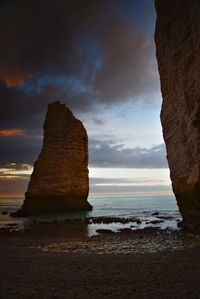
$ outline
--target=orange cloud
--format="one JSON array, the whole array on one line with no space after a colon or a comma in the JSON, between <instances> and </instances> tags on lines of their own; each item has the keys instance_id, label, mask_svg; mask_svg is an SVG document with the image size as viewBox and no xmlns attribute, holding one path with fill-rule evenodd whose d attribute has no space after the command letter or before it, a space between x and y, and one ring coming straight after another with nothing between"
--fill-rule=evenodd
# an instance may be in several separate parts
<instances>
[{"instance_id":1,"label":"orange cloud","mask_svg":"<svg viewBox=\"0 0 200 299\"><path fill-rule=\"evenodd\" d=\"M33 166L28 164L18 164L11 162L12 163L5 164L0 165L0 183L2 183L2 181L18 180L28 180L33 170Z\"/></svg>"},{"instance_id":2,"label":"orange cloud","mask_svg":"<svg viewBox=\"0 0 200 299\"><path fill-rule=\"evenodd\" d=\"M8 137L19 136L23 136L25 134L24 131L25 130L19 129L8 129L6 130L0 130L0 136L3 137Z\"/></svg>"},{"instance_id":3,"label":"orange cloud","mask_svg":"<svg viewBox=\"0 0 200 299\"><path fill-rule=\"evenodd\" d=\"M0 74L0 80L6 81L5 82L8 87L11 86L20 86L25 84L25 82L32 76L29 74L24 74L14 75L16 74L10 75L6 75Z\"/></svg>"},{"instance_id":4,"label":"orange cloud","mask_svg":"<svg viewBox=\"0 0 200 299\"><path fill-rule=\"evenodd\" d=\"M12 162L7 165L11 166L16 166L16 163L12 163Z\"/></svg>"}]
</instances>

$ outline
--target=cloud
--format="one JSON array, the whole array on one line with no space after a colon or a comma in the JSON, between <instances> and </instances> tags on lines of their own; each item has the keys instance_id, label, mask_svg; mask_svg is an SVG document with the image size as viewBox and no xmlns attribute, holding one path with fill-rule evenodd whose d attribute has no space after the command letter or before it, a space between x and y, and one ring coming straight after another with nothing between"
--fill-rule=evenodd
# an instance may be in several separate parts
<instances>
[{"instance_id":1,"label":"cloud","mask_svg":"<svg viewBox=\"0 0 200 299\"><path fill-rule=\"evenodd\" d=\"M101 1L83 0L70 1L60 0L59 5L54 1L43 0L38 6L38 1L19 0L0 3L0 33L1 37L0 60L0 78L4 83L0 82L0 89L1 109L0 113L1 123L5 121L12 121L21 125L28 124L27 119L29 119L31 125L37 126L37 121L35 117L44 114L48 102L52 101L59 97L74 111L86 112L94 109L99 105L107 106L119 104L125 101L135 102L141 99L148 103L153 101L155 93L159 91L159 84L157 68L155 62L153 34L149 35L147 23L145 28L138 24L134 16L124 17L124 13L128 11L131 1L127 1L123 6L120 1ZM149 10L150 3L146 2L143 9ZM135 0L137 8L139 2Z\"/></svg>"},{"instance_id":2,"label":"cloud","mask_svg":"<svg viewBox=\"0 0 200 299\"><path fill-rule=\"evenodd\" d=\"M0 136L6 137L17 136L22 136L24 135L24 131L20 129L8 129L6 130L0 130Z\"/></svg>"},{"instance_id":3,"label":"cloud","mask_svg":"<svg viewBox=\"0 0 200 299\"><path fill-rule=\"evenodd\" d=\"M104 141L96 139L89 138L89 167L114 168L168 168L166 157L166 152L164 144L157 145L150 148L151 149L137 147L133 148L128 147L124 144L120 142L121 143L116 144L116 140L108 139ZM11 138L7 137L5 143L5 137L0 137L0 163L8 163L12 162L17 163L25 163L33 165L37 158L41 149L42 143L42 139L33 136L24 135L26 136L17 136Z\"/></svg>"},{"instance_id":4,"label":"cloud","mask_svg":"<svg viewBox=\"0 0 200 299\"><path fill-rule=\"evenodd\" d=\"M33 165L39 154L42 144L42 140L38 138L34 138L33 136L29 136L25 135L25 136L10 137L4 138L6 137L0 137L0 164L7 164L11 162L14 163L25 164L29 164Z\"/></svg>"},{"instance_id":5,"label":"cloud","mask_svg":"<svg viewBox=\"0 0 200 299\"><path fill-rule=\"evenodd\" d=\"M0 53L1 77L8 77L10 82L9 85L13 85L18 77L25 80L29 77L33 77L39 74L59 75L66 74L71 75L75 72L80 71L80 67L83 60L85 60L85 52L80 50L81 42L81 38L87 30L90 25L95 23L96 18L101 14L102 8L101 1L94 2L90 0L78 1L79 0L71 1L59 0L59 3L51 0L36 1L32 0L28 1L24 0L19 0L1 4L0 15L0 22L1 46Z\"/></svg>"},{"instance_id":6,"label":"cloud","mask_svg":"<svg viewBox=\"0 0 200 299\"><path fill-rule=\"evenodd\" d=\"M165 194L171 194L171 189L170 182L165 180L164 177L160 178L151 177L145 176L147 177L127 178L106 178L90 177L90 196L94 193L99 194L105 193L110 194L114 193L135 194ZM7 163L9 164L0 164L0 193L2 197L2 195L19 196L23 196L24 192L26 191L32 170L32 166L28 164Z\"/></svg>"},{"instance_id":7,"label":"cloud","mask_svg":"<svg viewBox=\"0 0 200 299\"><path fill-rule=\"evenodd\" d=\"M0 165L0 181L8 179L10 180L11 179L26 179L28 180L33 170L33 168L31 165L27 164L7 163L9 164Z\"/></svg>"},{"instance_id":8,"label":"cloud","mask_svg":"<svg viewBox=\"0 0 200 299\"><path fill-rule=\"evenodd\" d=\"M0 193L1 197L4 196L23 196L23 195L27 188L29 179L32 172L32 166L28 164L23 164L10 163L6 164L1 164L0 167Z\"/></svg>"},{"instance_id":9,"label":"cloud","mask_svg":"<svg viewBox=\"0 0 200 299\"><path fill-rule=\"evenodd\" d=\"M156 194L172 194L171 186L169 185L161 184L163 183L158 181L153 182L156 184L145 184L145 180L143 185L139 181L138 185L135 179L135 184L131 185L125 185L126 179L108 179L90 178L90 195L95 194L121 194L119 193L126 194L140 194L144 195L145 193L149 195ZM21 176L9 178L0 176L0 192L1 196L23 196L27 189L29 177L28 175L21 175ZM119 183L122 182L122 184Z\"/></svg>"},{"instance_id":10,"label":"cloud","mask_svg":"<svg viewBox=\"0 0 200 299\"><path fill-rule=\"evenodd\" d=\"M154 146L149 149L137 147L135 148L129 148L122 144L113 144L112 141L107 140L109 141L90 140L89 147L89 163L90 167L97 167L120 168L168 168L166 157L166 152L164 144Z\"/></svg>"},{"instance_id":11,"label":"cloud","mask_svg":"<svg viewBox=\"0 0 200 299\"><path fill-rule=\"evenodd\" d=\"M108 194L128 194L143 195L147 194L148 196L151 195L159 194L166 195L172 195L172 190L170 185L158 185L144 186L146 185L140 186L121 186L113 185L111 186L107 185L101 186L95 185L91 185L90 188L90 195L95 194L101 194L99 195Z\"/></svg>"},{"instance_id":12,"label":"cloud","mask_svg":"<svg viewBox=\"0 0 200 299\"><path fill-rule=\"evenodd\" d=\"M154 55L154 44L151 36L148 36L146 29L138 30L137 24L134 18L128 21L120 20L112 15L107 24L103 24L102 35L99 43L102 53L102 59L101 64L96 74L93 85L95 91L102 102L109 103L119 102L128 100L137 101L142 98L143 100L152 101L153 94L159 90L159 84L157 66L153 59Z\"/></svg>"},{"instance_id":13,"label":"cloud","mask_svg":"<svg viewBox=\"0 0 200 299\"><path fill-rule=\"evenodd\" d=\"M92 120L95 125L102 125L103 121L99 117L100 112L112 106L119 107L121 103L142 101L147 104L152 103L159 88L158 72L155 62L153 31L146 22L141 23L141 19L145 17L145 13L152 5L152 1L145 1L142 6L140 1L126 1L110 0L106 1L80 0L61 0L57 2L50 0L39 1L35 0L12 0L0 2L0 33L1 37L0 58L0 132L12 132L13 128L19 132L25 132L24 136L17 136L13 133L5 141L5 133L0 134L0 163L6 163L13 161L19 163L33 163L37 158L41 145L42 128L48 103L58 98L77 114L93 114ZM119 163L118 159L122 158L121 165L129 165L128 158L135 162L136 167L141 167L142 161L139 161L139 153L143 149L120 149L115 146L101 143L102 153L91 147L91 165L101 165L100 167L114 166L114 162ZM143 164L149 167L165 165L164 160L160 160L153 151L142 155L147 160ZM134 14L139 7L140 15ZM150 161L150 153L154 160Z\"/></svg>"},{"instance_id":14,"label":"cloud","mask_svg":"<svg viewBox=\"0 0 200 299\"><path fill-rule=\"evenodd\" d=\"M166 181L163 179L156 179L152 177L138 178L101 178L91 177L90 180L90 185L99 186L116 186L120 187L122 186L126 187L131 186L139 186L166 185ZM167 185L169 185L168 183L167 181Z\"/></svg>"}]
</instances>

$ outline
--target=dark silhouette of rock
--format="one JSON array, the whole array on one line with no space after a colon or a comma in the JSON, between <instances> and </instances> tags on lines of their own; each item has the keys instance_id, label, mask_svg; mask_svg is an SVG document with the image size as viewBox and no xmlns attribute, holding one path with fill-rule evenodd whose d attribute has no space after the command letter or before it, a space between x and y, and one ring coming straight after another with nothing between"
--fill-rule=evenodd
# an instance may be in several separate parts
<instances>
[{"instance_id":1,"label":"dark silhouette of rock","mask_svg":"<svg viewBox=\"0 0 200 299\"><path fill-rule=\"evenodd\" d=\"M162 220L153 220L149 222L152 224L159 224L165 222Z\"/></svg>"},{"instance_id":2,"label":"dark silhouette of rock","mask_svg":"<svg viewBox=\"0 0 200 299\"><path fill-rule=\"evenodd\" d=\"M183 226L196 229L200 227L200 1L196 0L155 0L157 15L155 38L157 59L161 82L161 88L163 100L161 115L161 119L163 130L163 134L167 150L167 155L174 194L175 194L180 211L183 217Z\"/></svg>"},{"instance_id":3,"label":"dark silhouette of rock","mask_svg":"<svg viewBox=\"0 0 200 299\"><path fill-rule=\"evenodd\" d=\"M7 215L9 213L6 211L2 211L1 215L2 214L3 215Z\"/></svg>"},{"instance_id":4,"label":"dark silhouette of rock","mask_svg":"<svg viewBox=\"0 0 200 299\"><path fill-rule=\"evenodd\" d=\"M93 223L96 224L105 223L103 224L117 223L121 223L126 224L132 222L140 223L142 222L138 219L134 217L127 218L115 217L103 216L99 216L101 217L89 217L85 218L85 222L89 224Z\"/></svg>"},{"instance_id":5,"label":"dark silhouette of rock","mask_svg":"<svg viewBox=\"0 0 200 299\"><path fill-rule=\"evenodd\" d=\"M159 215L159 212L156 212L152 213L152 216L155 216Z\"/></svg>"},{"instance_id":6,"label":"dark silhouette of rock","mask_svg":"<svg viewBox=\"0 0 200 299\"><path fill-rule=\"evenodd\" d=\"M87 133L81 121L75 118L70 110L58 101L48 105L48 109L44 126L44 139L42 149L37 161L35 163L33 172L29 183L27 192L25 194L25 200L21 209L14 216L28 216L30 215L73 210L91 210L92 206L87 201L89 188L88 173L88 140Z\"/></svg>"},{"instance_id":7,"label":"dark silhouette of rock","mask_svg":"<svg viewBox=\"0 0 200 299\"><path fill-rule=\"evenodd\" d=\"M182 227L183 225L182 221L178 220L177 223L177 227Z\"/></svg>"},{"instance_id":8,"label":"dark silhouette of rock","mask_svg":"<svg viewBox=\"0 0 200 299\"><path fill-rule=\"evenodd\" d=\"M122 228L118 229L119 232L124 233L128 233L132 232L132 229L130 228Z\"/></svg>"},{"instance_id":9,"label":"dark silhouette of rock","mask_svg":"<svg viewBox=\"0 0 200 299\"><path fill-rule=\"evenodd\" d=\"M160 219L169 220L174 219L174 217L170 216L158 216L156 217Z\"/></svg>"},{"instance_id":10,"label":"dark silhouette of rock","mask_svg":"<svg viewBox=\"0 0 200 299\"><path fill-rule=\"evenodd\" d=\"M97 233L106 234L110 234L114 233L112 230L108 229L97 229L96 231Z\"/></svg>"}]
</instances>

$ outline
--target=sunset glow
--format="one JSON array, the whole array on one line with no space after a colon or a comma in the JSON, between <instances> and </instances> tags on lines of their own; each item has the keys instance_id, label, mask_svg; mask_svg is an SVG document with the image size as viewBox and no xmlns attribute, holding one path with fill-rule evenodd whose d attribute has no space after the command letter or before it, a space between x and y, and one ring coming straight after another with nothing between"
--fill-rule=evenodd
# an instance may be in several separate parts
<instances>
[{"instance_id":1,"label":"sunset glow","mask_svg":"<svg viewBox=\"0 0 200 299\"><path fill-rule=\"evenodd\" d=\"M1 165L0 172L0 180L5 179L11 179L16 178L14 179L19 179L23 178L24 179L27 175L27 180L31 174L33 170L33 168L31 165L27 164L22 164L18 165L15 163L9 163L9 164L2 166Z\"/></svg>"},{"instance_id":2,"label":"sunset glow","mask_svg":"<svg viewBox=\"0 0 200 299\"><path fill-rule=\"evenodd\" d=\"M20 129L9 129L5 130L0 130L0 136L5 137L21 136L22 136L26 135L24 134L24 130Z\"/></svg>"},{"instance_id":3,"label":"sunset glow","mask_svg":"<svg viewBox=\"0 0 200 299\"><path fill-rule=\"evenodd\" d=\"M17 75L12 75L6 76L8 75L2 75L1 73L0 77L0 81L1 80L5 81L6 85L9 87L21 86L25 84L27 80L32 76L30 75L20 75L20 74L16 76Z\"/></svg>"}]
</instances>

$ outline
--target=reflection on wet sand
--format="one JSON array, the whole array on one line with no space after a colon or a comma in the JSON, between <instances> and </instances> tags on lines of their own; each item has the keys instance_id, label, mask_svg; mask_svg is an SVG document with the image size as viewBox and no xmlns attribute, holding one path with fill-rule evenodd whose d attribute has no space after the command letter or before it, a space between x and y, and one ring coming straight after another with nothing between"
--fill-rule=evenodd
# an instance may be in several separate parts
<instances>
[{"instance_id":1,"label":"reflection on wet sand","mask_svg":"<svg viewBox=\"0 0 200 299\"><path fill-rule=\"evenodd\" d=\"M55 239L60 238L84 238L88 236L88 224L84 220L87 216L87 211L82 211L78 213L70 212L72 213L51 214L34 217L30 217L28 222L24 226L24 231L29 232L34 231L34 235L38 237L39 236L42 238L48 238L49 234L55 237Z\"/></svg>"},{"instance_id":2,"label":"reflection on wet sand","mask_svg":"<svg viewBox=\"0 0 200 299\"><path fill-rule=\"evenodd\" d=\"M55 238L55 239L59 239L78 238L78 239L85 238L88 236L88 225L82 221L78 221L80 222L75 222L69 223L71 222L66 223L58 224L53 223L43 224L34 225L33 230L34 233L30 235L38 238L38 237L42 239L49 238L49 234ZM31 228L25 231L31 232Z\"/></svg>"}]
</instances>

